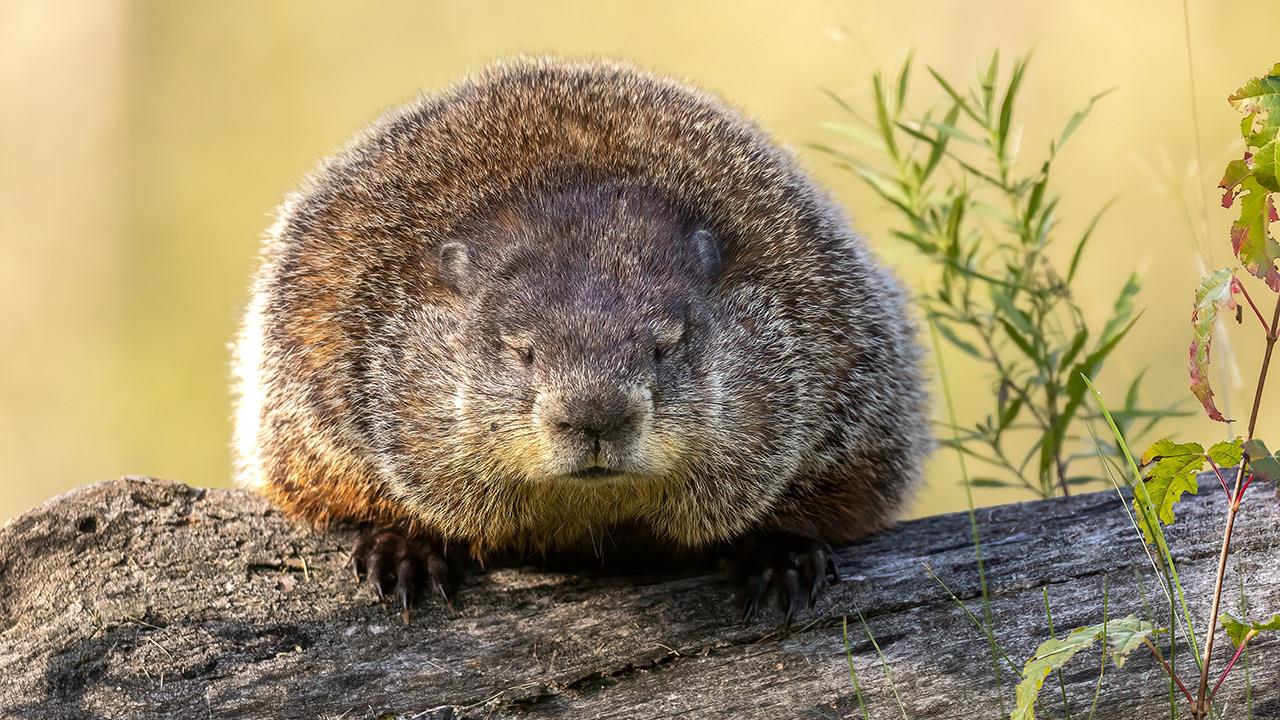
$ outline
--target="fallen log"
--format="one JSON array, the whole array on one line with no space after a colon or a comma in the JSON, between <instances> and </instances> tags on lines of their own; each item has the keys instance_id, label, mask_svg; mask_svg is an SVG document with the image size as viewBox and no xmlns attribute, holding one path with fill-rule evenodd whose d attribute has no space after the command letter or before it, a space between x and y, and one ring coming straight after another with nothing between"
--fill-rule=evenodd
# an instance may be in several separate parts
<instances>
[{"instance_id":1,"label":"fallen log","mask_svg":"<svg viewBox=\"0 0 1280 720\"><path fill-rule=\"evenodd\" d=\"M1047 590L1056 634L1103 620L1132 614L1168 627L1168 600L1116 492L978 509L995 638L1008 658L993 659L988 640L968 616L984 617L968 514L959 513L920 519L838 551L842 580L783 637L771 612L744 626L731 610L733 588L715 574L572 575L522 567L492 568L465 581L457 613L427 602L408 625L353 580L346 562L355 530L316 533L293 524L267 503L243 491L197 489L178 483L131 477L84 487L50 501L0 527L0 716L50 719L140 717L403 718L843 718L862 717L850 672L851 661L871 718L1000 718L1012 709L1015 672L1049 635L1042 591ZM1109 665L1100 683L1098 648L1077 657L1061 673L1067 708L1085 718L1098 687L1096 718L1170 718L1168 683L1151 654L1136 651L1121 670ZM1242 585L1254 618L1280 612L1280 512L1273 487L1255 483L1237 523L1224 609L1239 611ZM1215 482L1205 481L1200 495L1183 503L1169 535L1197 629L1204 625L1226 507ZM1280 718L1280 642L1265 634L1250 644L1247 698L1244 671L1234 672L1219 694L1224 717ZM1039 717L1065 717L1058 676L1050 675L1041 696ZM1196 665L1184 650L1174 660L1189 682Z\"/></svg>"}]
</instances>

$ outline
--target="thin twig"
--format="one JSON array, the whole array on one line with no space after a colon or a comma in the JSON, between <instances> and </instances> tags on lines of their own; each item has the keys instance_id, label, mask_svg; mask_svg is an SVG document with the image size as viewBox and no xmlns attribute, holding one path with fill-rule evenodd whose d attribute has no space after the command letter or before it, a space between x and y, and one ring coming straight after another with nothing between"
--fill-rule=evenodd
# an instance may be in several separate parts
<instances>
[{"instance_id":1,"label":"thin twig","mask_svg":"<svg viewBox=\"0 0 1280 720\"><path fill-rule=\"evenodd\" d=\"M1229 503L1231 500L1231 493L1223 477L1219 467L1213 459L1205 455L1215 474L1221 485L1223 491Z\"/></svg>"},{"instance_id":2,"label":"thin twig","mask_svg":"<svg viewBox=\"0 0 1280 720\"><path fill-rule=\"evenodd\" d=\"M1178 687L1184 694L1189 702L1194 702L1192 695L1177 675L1175 671L1171 668L1158 648L1149 638L1144 636L1143 641L1160 663L1162 667L1170 678L1175 682Z\"/></svg>"},{"instance_id":3,"label":"thin twig","mask_svg":"<svg viewBox=\"0 0 1280 720\"><path fill-rule=\"evenodd\" d=\"M1245 298L1252 309L1255 315L1262 326L1265 334L1270 336L1271 332L1271 328L1266 321L1242 283L1236 283L1236 287Z\"/></svg>"},{"instance_id":4,"label":"thin twig","mask_svg":"<svg viewBox=\"0 0 1280 720\"><path fill-rule=\"evenodd\" d=\"M1247 643L1258 633L1251 628L1242 639L1242 641L1236 652L1219 677L1210 693L1210 701L1217 691L1241 656L1245 650Z\"/></svg>"}]
</instances>

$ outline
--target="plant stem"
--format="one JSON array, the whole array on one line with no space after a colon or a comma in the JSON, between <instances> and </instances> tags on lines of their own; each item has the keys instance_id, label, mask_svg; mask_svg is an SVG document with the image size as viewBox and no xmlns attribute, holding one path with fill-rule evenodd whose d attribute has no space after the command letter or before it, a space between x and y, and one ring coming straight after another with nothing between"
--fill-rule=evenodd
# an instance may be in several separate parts
<instances>
[{"instance_id":1,"label":"plant stem","mask_svg":"<svg viewBox=\"0 0 1280 720\"><path fill-rule=\"evenodd\" d=\"M1148 638L1144 636L1143 641L1160 663L1162 667L1169 676L1176 684L1186 697L1189 702L1193 701L1191 694L1172 668L1166 661L1163 655L1155 644Z\"/></svg>"},{"instance_id":2,"label":"plant stem","mask_svg":"<svg viewBox=\"0 0 1280 720\"><path fill-rule=\"evenodd\" d=\"M1192 709L1193 720L1202 720L1208 714L1208 680L1212 650L1233 526L1242 498L1240 491L1248 462L1246 457L1241 463L1237 471L1234 488L1229 497L1228 512L1219 559L1201 667L1201 675L1197 698ZM1280 325L1280 297L1278 297L1266 338L1266 344L1247 429L1245 441L1252 439L1260 409L1261 401L1269 367L1277 341L1277 329Z\"/></svg>"},{"instance_id":3,"label":"plant stem","mask_svg":"<svg viewBox=\"0 0 1280 720\"><path fill-rule=\"evenodd\" d=\"M1271 326L1268 325L1252 298L1242 284L1237 283L1236 287L1238 287L1242 295L1244 296L1267 335L1271 335Z\"/></svg>"},{"instance_id":4,"label":"plant stem","mask_svg":"<svg viewBox=\"0 0 1280 720\"><path fill-rule=\"evenodd\" d=\"M1219 467L1213 459L1205 455L1204 457L1207 459L1220 483L1225 495L1228 499L1229 502L1232 497Z\"/></svg>"},{"instance_id":5,"label":"plant stem","mask_svg":"<svg viewBox=\"0 0 1280 720\"><path fill-rule=\"evenodd\" d=\"M1257 633L1253 630L1249 630L1242 639L1242 641L1235 654L1224 669L1214 686L1210 694L1210 700L1217 691L1232 669L1244 652L1248 643Z\"/></svg>"}]
</instances>

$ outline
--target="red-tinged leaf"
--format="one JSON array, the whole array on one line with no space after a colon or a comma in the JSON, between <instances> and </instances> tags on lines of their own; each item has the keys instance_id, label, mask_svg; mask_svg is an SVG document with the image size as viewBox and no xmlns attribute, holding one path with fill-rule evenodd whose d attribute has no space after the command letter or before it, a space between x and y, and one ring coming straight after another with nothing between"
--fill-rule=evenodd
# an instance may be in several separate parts
<instances>
[{"instance_id":1,"label":"red-tinged leaf","mask_svg":"<svg viewBox=\"0 0 1280 720\"><path fill-rule=\"evenodd\" d=\"M1246 122L1242 123L1241 130L1249 147L1254 149L1254 162L1250 163L1252 175L1263 188L1270 192L1280 192L1280 178L1276 177L1280 162L1280 140L1276 137L1280 127L1280 63L1271 69L1268 75L1250 80L1228 98L1228 102L1236 109L1246 115Z\"/></svg>"},{"instance_id":2,"label":"red-tinged leaf","mask_svg":"<svg viewBox=\"0 0 1280 720\"><path fill-rule=\"evenodd\" d=\"M1192 315L1193 337L1189 350L1189 372L1192 392L1199 399L1210 419L1222 422L1227 420L1216 407L1213 400L1213 392L1210 386L1208 369L1214 324L1218 313L1223 306L1232 311L1236 306L1233 294L1239 291L1239 283L1230 269L1221 269L1203 279L1195 295L1195 304Z\"/></svg>"},{"instance_id":3,"label":"red-tinged leaf","mask_svg":"<svg viewBox=\"0 0 1280 720\"><path fill-rule=\"evenodd\" d=\"M1223 177L1220 181L1218 187L1226 190L1228 196L1234 197L1234 190L1246 176L1252 173L1252 169L1250 165L1251 157L1250 153L1245 153L1243 160L1231 160L1226 167ZM1229 207L1230 203L1226 201L1224 195L1224 207Z\"/></svg>"},{"instance_id":4,"label":"red-tinged leaf","mask_svg":"<svg viewBox=\"0 0 1280 720\"><path fill-rule=\"evenodd\" d=\"M1261 186L1253 175L1247 175L1239 182L1240 218L1231 226L1231 238L1234 251L1246 270L1263 281L1276 292L1280 292L1280 270L1276 267L1280 259L1280 244L1270 235L1269 224L1275 217L1275 209L1269 192Z\"/></svg>"}]
</instances>

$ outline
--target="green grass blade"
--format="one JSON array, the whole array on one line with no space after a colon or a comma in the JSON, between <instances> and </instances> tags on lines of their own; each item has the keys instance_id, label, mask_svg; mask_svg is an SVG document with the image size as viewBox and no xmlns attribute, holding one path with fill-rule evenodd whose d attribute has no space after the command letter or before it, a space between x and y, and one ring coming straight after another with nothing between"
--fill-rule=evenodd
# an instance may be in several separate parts
<instances>
[{"instance_id":1,"label":"green grass blade","mask_svg":"<svg viewBox=\"0 0 1280 720\"><path fill-rule=\"evenodd\" d=\"M1162 529L1157 520L1156 510L1149 496L1142 489L1142 474L1123 436L1102 399L1100 394L1087 376L1081 375L1097 404L1128 464L1133 476L1135 493L1141 493L1148 508L1146 515L1151 535L1156 541L1158 551L1171 580L1185 622L1184 633L1191 644L1198 667L1201 661L1193 626L1174 560L1166 542Z\"/></svg>"},{"instance_id":2,"label":"green grass blade","mask_svg":"<svg viewBox=\"0 0 1280 720\"><path fill-rule=\"evenodd\" d=\"M999 667L998 655L1004 654L994 636L994 626L980 533L972 493L972 489L964 453L959 451L957 446L957 455L964 484L972 541L974 546L983 610L983 622L979 627L986 636L991 654L993 675L1003 716L1005 710L1004 679ZM959 442L958 435L954 429L958 426L955 406L943 357L937 324L931 317L929 321L934 355L937 362L949 420L953 429L953 437ZM1015 678L1020 671L1016 664L1010 662ZM1005 661L1010 661L1005 654ZM952 593L952 598L958 601Z\"/></svg>"},{"instance_id":3,"label":"green grass blade","mask_svg":"<svg viewBox=\"0 0 1280 720\"><path fill-rule=\"evenodd\" d=\"M850 678L853 685L855 694L863 720L869 720L869 715L863 694L858 680L853 658L852 649L849 641L847 616L842 617L842 633L844 646L846 654Z\"/></svg>"},{"instance_id":4,"label":"green grass blade","mask_svg":"<svg viewBox=\"0 0 1280 720\"><path fill-rule=\"evenodd\" d=\"M1109 645L1107 634L1108 613L1109 605L1109 575L1104 574L1103 591L1103 645L1100 660L1099 671L1089 713L1086 720L1093 720L1100 696L1101 687L1106 668L1107 652Z\"/></svg>"},{"instance_id":5,"label":"green grass blade","mask_svg":"<svg viewBox=\"0 0 1280 720\"><path fill-rule=\"evenodd\" d=\"M1067 720L1071 720L1071 715L1064 681L1060 667L1055 672L1057 680L1060 690L1063 709L1063 717ZM1054 628L1051 608L1046 586L1043 586L1042 592L1044 607L1047 619L1048 631L1051 638L1056 636ZM1103 645L1105 654L1106 643L1105 640L1105 624L1104 627L1104 640Z\"/></svg>"},{"instance_id":6,"label":"green grass blade","mask_svg":"<svg viewBox=\"0 0 1280 720\"><path fill-rule=\"evenodd\" d=\"M891 669L884 654L866 622L860 610L858 616L866 634L877 654L894 697L902 716L903 720L910 720L895 683Z\"/></svg>"}]
</instances>

